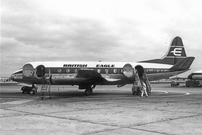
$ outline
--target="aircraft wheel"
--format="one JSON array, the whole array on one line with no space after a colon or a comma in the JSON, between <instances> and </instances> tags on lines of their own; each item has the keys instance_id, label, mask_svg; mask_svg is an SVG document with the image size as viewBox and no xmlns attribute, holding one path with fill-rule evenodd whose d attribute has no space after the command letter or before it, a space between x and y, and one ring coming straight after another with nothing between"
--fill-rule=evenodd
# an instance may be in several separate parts
<instances>
[{"instance_id":1,"label":"aircraft wheel","mask_svg":"<svg viewBox=\"0 0 202 135\"><path fill-rule=\"evenodd\" d=\"M91 95L93 91L92 89L86 89L85 91L85 95Z\"/></svg>"},{"instance_id":2,"label":"aircraft wheel","mask_svg":"<svg viewBox=\"0 0 202 135\"><path fill-rule=\"evenodd\" d=\"M21 90L23 94L27 92L27 90L26 86L23 86L21 89Z\"/></svg>"},{"instance_id":3,"label":"aircraft wheel","mask_svg":"<svg viewBox=\"0 0 202 135\"><path fill-rule=\"evenodd\" d=\"M31 95L35 94L35 91L34 90L30 90L29 93Z\"/></svg>"},{"instance_id":4,"label":"aircraft wheel","mask_svg":"<svg viewBox=\"0 0 202 135\"><path fill-rule=\"evenodd\" d=\"M26 92L26 90L22 90L22 93L25 94Z\"/></svg>"}]
</instances>

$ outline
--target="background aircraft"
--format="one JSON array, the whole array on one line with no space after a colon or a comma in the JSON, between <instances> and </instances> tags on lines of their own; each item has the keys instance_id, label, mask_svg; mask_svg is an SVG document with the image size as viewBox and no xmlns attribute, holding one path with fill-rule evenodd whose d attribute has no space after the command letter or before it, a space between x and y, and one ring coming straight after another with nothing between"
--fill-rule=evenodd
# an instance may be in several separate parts
<instances>
[{"instance_id":1,"label":"background aircraft","mask_svg":"<svg viewBox=\"0 0 202 135\"><path fill-rule=\"evenodd\" d=\"M18 70L11 75L12 80L26 85L27 86L22 88L28 90L30 94L33 94L35 88L34 84L64 85L78 85L80 89L84 89L86 95L90 95L97 84L98 85L116 85L119 87L123 86L127 84L134 84L136 70L140 79L143 75L143 73L146 73L150 81L153 80L157 80L166 78L177 75L186 71L189 69L195 57L187 57L183 43L181 37L175 37L171 43L170 47L169 47L168 51L163 58L159 59L155 59L137 62L95 62L73 61L53 61L41 62L43 61L35 62L29 62L24 65L20 70Z\"/></svg>"},{"instance_id":2,"label":"background aircraft","mask_svg":"<svg viewBox=\"0 0 202 135\"><path fill-rule=\"evenodd\" d=\"M186 81L186 86L189 87L202 87L202 70L198 70L200 71L196 71L194 72L189 75L188 74L188 79L190 79Z\"/></svg>"},{"instance_id":3,"label":"background aircraft","mask_svg":"<svg viewBox=\"0 0 202 135\"><path fill-rule=\"evenodd\" d=\"M198 70L200 71L196 71L192 73L188 76L189 79L198 80L202 80L202 70Z\"/></svg>"}]
</instances>

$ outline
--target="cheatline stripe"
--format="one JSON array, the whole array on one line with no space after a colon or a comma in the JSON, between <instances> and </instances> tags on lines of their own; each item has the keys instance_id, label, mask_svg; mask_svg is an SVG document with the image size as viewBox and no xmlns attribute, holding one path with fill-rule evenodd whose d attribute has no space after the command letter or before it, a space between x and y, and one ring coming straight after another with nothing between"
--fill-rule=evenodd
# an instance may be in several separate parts
<instances>
[{"instance_id":1,"label":"cheatline stripe","mask_svg":"<svg viewBox=\"0 0 202 135\"><path fill-rule=\"evenodd\" d=\"M188 57L182 56L167 56L164 58L186 58Z\"/></svg>"},{"instance_id":2,"label":"cheatline stripe","mask_svg":"<svg viewBox=\"0 0 202 135\"><path fill-rule=\"evenodd\" d=\"M179 47L184 48L184 46L169 46L172 47Z\"/></svg>"}]
</instances>

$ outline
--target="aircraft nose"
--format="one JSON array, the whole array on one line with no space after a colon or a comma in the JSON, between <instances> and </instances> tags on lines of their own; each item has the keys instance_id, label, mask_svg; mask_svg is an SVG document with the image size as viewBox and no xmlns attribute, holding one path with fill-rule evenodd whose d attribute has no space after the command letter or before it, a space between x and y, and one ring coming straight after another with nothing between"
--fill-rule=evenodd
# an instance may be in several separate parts
<instances>
[{"instance_id":1,"label":"aircraft nose","mask_svg":"<svg viewBox=\"0 0 202 135\"><path fill-rule=\"evenodd\" d=\"M187 77L190 79L192 79L193 74L191 74Z\"/></svg>"},{"instance_id":2,"label":"aircraft nose","mask_svg":"<svg viewBox=\"0 0 202 135\"><path fill-rule=\"evenodd\" d=\"M20 79L23 79L22 74L22 69L20 69L16 71L11 74L10 79L14 81L16 81Z\"/></svg>"},{"instance_id":3,"label":"aircraft nose","mask_svg":"<svg viewBox=\"0 0 202 135\"><path fill-rule=\"evenodd\" d=\"M14 81L15 74L11 74L10 79Z\"/></svg>"}]
</instances>

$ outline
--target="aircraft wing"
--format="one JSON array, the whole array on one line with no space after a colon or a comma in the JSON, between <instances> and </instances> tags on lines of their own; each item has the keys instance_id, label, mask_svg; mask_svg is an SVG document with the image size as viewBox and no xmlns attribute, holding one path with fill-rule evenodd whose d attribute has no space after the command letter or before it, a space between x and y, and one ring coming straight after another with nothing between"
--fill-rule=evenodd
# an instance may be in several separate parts
<instances>
[{"instance_id":1,"label":"aircraft wing","mask_svg":"<svg viewBox=\"0 0 202 135\"><path fill-rule=\"evenodd\" d=\"M93 70L89 69L83 69L79 70L76 77L87 78L92 78L93 79L98 78L102 78L102 76L97 72Z\"/></svg>"},{"instance_id":2,"label":"aircraft wing","mask_svg":"<svg viewBox=\"0 0 202 135\"><path fill-rule=\"evenodd\" d=\"M32 87L32 84L24 83L17 83L17 85L22 86Z\"/></svg>"},{"instance_id":3,"label":"aircraft wing","mask_svg":"<svg viewBox=\"0 0 202 135\"><path fill-rule=\"evenodd\" d=\"M107 80L109 82L113 82L121 80L121 79L108 78L105 78L105 80Z\"/></svg>"},{"instance_id":4,"label":"aircraft wing","mask_svg":"<svg viewBox=\"0 0 202 135\"><path fill-rule=\"evenodd\" d=\"M99 73L93 70L89 69L80 69L78 72L76 77L83 78L85 78L91 81L92 82L101 82L105 81L110 82L119 81L120 79L109 78L105 78Z\"/></svg>"}]
</instances>

